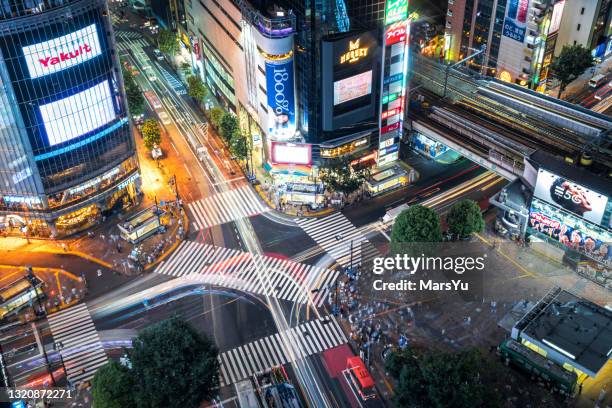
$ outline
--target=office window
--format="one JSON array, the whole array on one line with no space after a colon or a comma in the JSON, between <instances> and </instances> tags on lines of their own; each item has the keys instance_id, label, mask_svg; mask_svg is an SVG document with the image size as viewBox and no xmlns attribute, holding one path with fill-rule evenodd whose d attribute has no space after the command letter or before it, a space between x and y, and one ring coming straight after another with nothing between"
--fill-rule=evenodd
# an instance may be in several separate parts
<instances>
[{"instance_id":1,"label":"office window","mask_svg":"<svg viewBox=\"0 0 612 408\"><path fill-rule=\"evenodd\" d=\"M581 10L580 14L583 15L584 15L585 9L586 8L582 7Z\"/></svg>"},{"instance_id":2,"label":"office window","mask_svg":"<svg viewBox=\"0 0 612 408\"><path fill-rule=\"evenodd\" d=\"M577 31L580 31L581 25L582 24L578 24L577 27Z\"/></svg>"}]
</instances>

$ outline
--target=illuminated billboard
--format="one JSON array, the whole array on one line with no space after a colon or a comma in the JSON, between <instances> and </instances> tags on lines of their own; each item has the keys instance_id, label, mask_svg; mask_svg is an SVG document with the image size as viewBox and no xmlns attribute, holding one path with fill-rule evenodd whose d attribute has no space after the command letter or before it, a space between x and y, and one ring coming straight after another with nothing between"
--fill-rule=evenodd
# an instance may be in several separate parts
<instances>
[{"instance_id":1,"label":"illuminated billboard","mask_svg":"<svg viewBox=\"0 0 612 408\"><path fill-rule=\"evenodd\" d=\"M101 54L101 48L95 23L84 28L63 36L54 39L28 46L22 48L28 70L31 78L33 79L57 72L76 65L91 59Z\"/></svg>"},{"instance_id":2,"label":"illuminated billboard","mask_svg":"<svg viewBox=\"0 0 612 408\"><path fill-rule=\"evenodd\" d=\"M505 19L504 18L503 35L520 42L524 42L528 12L530 0L508 0Z\"/></svg>"},{"instance_id":3,"label":"illuminated billboard","mask_svg":"<svg viewBox=\"0 0 612 408\"><path fill-rule=\"evenodd\" d=\"M555 206L534 198L531 205L529 223L529 228L535 233L549 241L555 242L559 246L571 249L608 265L612 265L612 252L609 247L612 242L612 234L608 231L581 218Z\"/></svg>"},{"instance_id":4,"label":"illuminated billboard","mask_svg":"<svg viewBox=\"0 0 612 408\"><path fill-rule=\"evenodd\" d=\"M50 147L78 137L98 128L112 121L116 116L113 104L109 81L107 80L83 91L68 97L39 107Z\"/></svg>"},{"instance_id":5,"label":"illuminated billboard","mask_svg":"<svg viewBox=\"0 0 612 408\"><path fill-rule=\"evenodd\" d=\"M534 196L544 201L560 207L596 224L600 224L606 208L608 197L602 194L589 190L582 186L540 168L538 175L534 192Z\"/></svg>"},{"instance_id":6,"label":"illuminated billboard","mask_svg":"<svg viewBox=\"0 0 612 408\"><path fill-rule=\"evenodd\" d=\"M408 15L408 0L387 0L385 7L385 25L388 25L398 21L401 21L406 19Z\"/></svg>"},{"instance_id":7,"label":"illuminated billboard","mask_svg":"<svg viewBox=\"0 0 612 408\"><path fill-rule=\"evenodd\" d=\"M283 136L290 137L294 135L295 117L294 86L294 78L293 59L289 58L278 63L271 61L265 61L266 85L269 119L268 125L270 133L278 137Z\"/></svg>"},{"instance_id":8,"label":"illuminated billboard","mask_svg":"<svg viewBox=\"0 0 612 408\"><path fill-rule=\"evenodd\" d=\"M272 142L271 148L272 152L271 157L274 164L286 164L309 165L311 164L311 150L312 148L310 144L299 144L280 142Z\"/></svg>"},{"instance_id":9,"label":"illuminated billboard","mask_svg":"<svg viewBox=\"0 0 612 408\"><path fill-rule=\"evenodd\" d=\"M334 106L355 99L368 95L372 92L372 70L359 74L334 82Z\"/></svg>"}]
</instances>

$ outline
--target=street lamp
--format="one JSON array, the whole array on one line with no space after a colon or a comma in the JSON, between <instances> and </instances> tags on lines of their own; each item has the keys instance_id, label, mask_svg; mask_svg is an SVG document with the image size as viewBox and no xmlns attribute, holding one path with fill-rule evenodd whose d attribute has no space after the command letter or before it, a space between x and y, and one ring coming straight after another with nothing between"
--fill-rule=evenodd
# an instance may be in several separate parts
<instances>
[{"instance_id":1,"label":"street lamp","mask_svg":"<svg viewBox=\"0 0 612 408\"><path fill-rule=\"evenodd\" d=\"M454 64L446 66L445 71L444 91L443 98L446 98L447 92L447 86L449 73L450 69L454 68L475 57L485 52L487 47L486 44L483 44L480 50L479 50L473 54L466 57Z\"/></svg>"}]
</instances>

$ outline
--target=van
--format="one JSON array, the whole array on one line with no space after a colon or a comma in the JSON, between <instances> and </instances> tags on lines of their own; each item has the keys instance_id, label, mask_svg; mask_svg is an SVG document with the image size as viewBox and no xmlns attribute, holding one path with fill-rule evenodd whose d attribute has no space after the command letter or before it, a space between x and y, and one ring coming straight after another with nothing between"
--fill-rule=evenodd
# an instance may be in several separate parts
<instances>
[{"instance_id":1,"label":"van","mask_svg":"<svg viewBox=\"0 0 612 408\"><path fill-rule=\"evenodd\" d=\"M607 77L603 74L600 74L596 75L589 80L589 87L593 88L597 88L598 87L603 83L605 82L606 78Z\"/></svg>"}]
</instances>

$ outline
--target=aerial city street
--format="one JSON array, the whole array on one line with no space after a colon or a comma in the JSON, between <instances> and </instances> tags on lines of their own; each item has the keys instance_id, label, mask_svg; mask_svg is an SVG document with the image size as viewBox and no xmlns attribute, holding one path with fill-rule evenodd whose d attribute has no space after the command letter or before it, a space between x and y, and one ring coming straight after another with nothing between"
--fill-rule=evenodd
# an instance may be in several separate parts
<instances>
[{"instance_id":1,"label":"aerial city street","mask_svg":"<svg viewBox=\"0 0 612 408\"><path fill-rule=\"evenodd\" d=\"M0 15L0 407L194 408L205 407L419 408L612 407L612 0L1 0Z\"/></svg>"}]
</instances>

